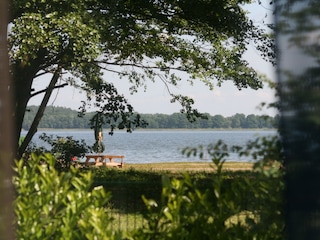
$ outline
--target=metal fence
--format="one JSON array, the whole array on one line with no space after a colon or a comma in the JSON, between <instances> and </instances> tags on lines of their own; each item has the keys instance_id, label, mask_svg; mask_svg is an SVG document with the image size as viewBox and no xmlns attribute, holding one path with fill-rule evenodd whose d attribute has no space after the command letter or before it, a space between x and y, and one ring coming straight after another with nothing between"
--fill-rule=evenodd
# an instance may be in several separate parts
<instances>
[{"instance_id":1,"label":"metal fence","mask_svg":"<svg viewBox=\"0 0 320 240\"><path fill-rule=\"evenodd\" d=\"M142 227L147 224L146 220L144 217L148 212L146 207L142 199L142 194L148 199L153 199L161 206L161 200L162 186L160 178L159 181L127 181L123 180L115 181L96 181L94 185L97 186L103 186L106 191L110 191L112 194L111 200L107 206L110 211L110 215L114 218L113 227L125 232L129 232ZM254 187L249 189L244 187L242 189L238 189L234 194L235 200L242 212L253 212L253 208L257 210L264 207L265 203L255 196L253 191ZM247 173L251 175L247 177L244 171L237 179L226 179L224 183L224 189L228 189L232 195L232 181L238 181L242 178L245 178L244 183L250 179L253 173ZM213 192L212 180L208 178L203 179L198 181L197 185L202 192L209 191ZM278 192L275 194L279 194L279 198L281 198L282 194ZM269 186L273 186L276 184L270 183ZM274 179L270 181L277 181L280 179ZM259 180L255 183L259 184ZM283 209L279 209L280 212Z\"/></svg>"}]
</instances>

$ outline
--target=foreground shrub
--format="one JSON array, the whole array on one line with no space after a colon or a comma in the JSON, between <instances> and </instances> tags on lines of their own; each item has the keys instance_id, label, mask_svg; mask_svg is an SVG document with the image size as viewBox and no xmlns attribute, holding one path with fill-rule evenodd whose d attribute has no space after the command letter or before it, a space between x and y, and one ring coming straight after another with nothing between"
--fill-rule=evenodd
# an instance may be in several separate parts
<instances>
[{"instance_id":1,"label":"foreground shrub","mask_svg":"<svg viewBox=\"0 0 320 240\"><path fill-rule=\"evenodd\" d=\"M192 181L187 173L183 179L170 179L164 175L162 179L163 188L162 192L161 203L142 197L149 211L145 217L148 224L142 228L138 229L134 235L134 239L215 239L224 240L247 239L272 240L284 238L284 220L282 210L283 199L282 196L283 188L282 173L278 165L273 165L266 167L262 164L257 164L254 170L256 177L252 178L253 174L243 178L244 181L236 181L227 179L223 176L222 169L225 155L227 157L227 146L220 142L217 145L208 147L208 152L211 156L216 170L212 177L211 183L211 187L204 190L198 187L197 182ZM251 201L245 205L243 200ZM248 194L249 198L248 200L244 194Z\"/></svg>"},{"instance_id":2,"label":"foreground shrub","mask_svg":"<svg viewBox=\"0 0 320 240\"><path fill-rule=\"evenodd\" d=\"M109 209L103 208L111 197L100 187L91 189L95 185L100 185L102 180L108 176L113 180L112 184L120 178L120 171L99 168L95 171L100 178L96 176L96 183L92 183L92 171L87 169L78 170L72 167L67 172L58 172L55 167L55 161L51 155L45 154L40 155L32 154L30 162L17 161L15 170L17 174L14 178L17 194L17 198L15 203L17 234L17 239L122 239L194 239L240 239L255 239L259 240L276 239L283 239L284 222L282 210L283 198L282 168L277 163L272 156L272 161L261 161L250 174L235 177L235 173L226 174L222 171L224 160L230 149L221 142L217 144L208 146L206 154L211 156L215 171L210 178L206 178L207 184L200 178L193 178L186 174L182 177L170 179L167 175L162 176L162 190L153 183L152 187L162 195L154 200L142 197L148 209L145 215L145 225L132 233L126 233L126 238L114 229L113 219L108 215ZM126 179L129 175L135 185L142 180L135 170L129 169L125 172ZM149 173L144 173L143 179L153 179L156 183L161 176L147 177ZM129 192L127 200L131 201L135 196ZM145 189L144 193L150 197L150 189ZM198 154L195 149L191 149L191 154ZM132 188L133 184L127 184L126 188ZM205 149L201 149L200 156ZM120 194L120 199L125 195Z\"/></svg>"},{"instance_id":3,"label":"foreground shrub","mask_svg":"<svg viewBox=\"0 0 320 240\"><path fill-rule=\"evenodd\" d=\"M112 220L108 215L108 210L104 206L110 198L110 194L106 193L102 187L97 187L91 190L92 182L92 174L89 172L81 173L76 169L71 167L69 172L58 172L55 168L55 161L50 154L37 155L32 153L31 160L26 163L21 160L16 162L14 184L16 188L17 196L15 203L16 225L16 231L17 239L116 239L120 239L121 236L112 229Z\"/></svg>"}]
</instances>

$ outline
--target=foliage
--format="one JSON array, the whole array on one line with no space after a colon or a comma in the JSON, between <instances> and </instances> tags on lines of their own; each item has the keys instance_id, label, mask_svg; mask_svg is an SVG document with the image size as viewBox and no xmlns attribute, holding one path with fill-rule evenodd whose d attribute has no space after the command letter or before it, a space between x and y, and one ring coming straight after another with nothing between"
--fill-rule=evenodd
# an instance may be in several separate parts
<instances>
[{"instance_id":1,"label":"foliage","mask_svg":"<svg viewBox=\"0 0 320 240\"><path fill-rule=\"evenodd\" d=\"M283 232L284 222L282 208L283 201L282 196L283 188L282 171L279 165L271 164L265 165L262 160L252 172L228 172L222 171L224 160L230 151L246 152L244 150L226 146L222 141L214 145L210 145L206 148L191 148L185 149L185 154L193 154L202 156L208 153L212 158L216 172L192 174L165 174L153 171L137 171L133 169L118 170L105 168L76 170L73 166L68 172L59 173L54 168L54 160L48 155L40 155L32 154L32 160L25 163L18 161L15 170L17 174L14 180L17 187L18 196L16 202L18 234L23 239L29 239L28 234L33 234L33 239L40 239L44 236L49 236L54 231L58 238L80 239L78 236L86 236L86 239L93 239L89 234L96 234L97 239L113 239L119 234L111 230L112 221L108 216L107 209L100 209L107 201L112 204L113 208L130 213L145 213L145 225L127 236L131 239L212 239L212 235L218 239L283 239ZM106 189L111 190L114 197L110 200L110 194L105 195L104 199L99 199L103 193L95 194L94 186L102 186ZM143 206L136 202L142 195L147 196L143 199L149 211L145 212ZM109 221L105 226L98 221ZM92 217L99 223L89 222ZM61 222L69 225L58 226ZM85 211L89 208L97 209L90 211ZM250 146L251 154L255 152ZM265 144L270 147L274 144ZM93 181L92 174L96 175ZM86 193L77 193L82 190Z\"/></svg>"},{"instance_id":2,"label":"foliage","mask_svg":"<svg viewBox=\"0 0 320 240\"><path fill-rule=\"evenodd\" d=\"M278 124L278 120L279 116L271 117L272 116L256 115L252 114L248 115L238 113L229 117L224 117L221 115L213 115L206 114L206 119L198 119L194 122L190 123L184 115L180 113L175 113L171 114L140 114L140 118L146 121L149 124L145 127L154 129L163 128L276 128ZM67 108L50 106L46 110L42 119L39 125L39 128L77 128L88 129L93 126L89 126L90 117L92 120L95 112L89 112L82 118L77 118L77 111ZM24 129L29 129L34 115L37 110L37 106L29 106L30 111L26 113L26 118L23 125ZM103 121L105 129L111 126Z\"/></svg>"},{"instance_id":3,"label":"foliage","mask_svg":"<svg viewBox=\"0 0 320 240\"><path fill-rule=\"evenodd\" d=\"M72 136L62 137L57 136L55 139L53 135L47 135L46 133L42 133L39 137L39 138L47 143L52 147L49 152L51 152L58 159L57 164L59 168L69 168L71 164L74 157L84 157L85 154L91 151L91 147L87 146L84 140L82 139L81 141L72 139Z\"/></svg>"},{"instance_id":4,"label":"foliage","mask_svg":"<svg viewBox=\"0 0 320 240\"><path fill-rule=\"evenodd\" d=\"M28 102L33 97L45 92L46 94L33 125L29 130L26 141L31 140L53 89L63 87L66 83L85 92L89 101L94 100L93 106L106 116L106 121L115 121L117 127L131 129L142 122L134 113L134 109L115 88L111 81L105 80L103 74L107 72L115 73L119 78L124 77L132 84L131 89L132 94L147 85L146 80L161 81L168 87L173 102L178 101L182 106L181 112L186 113L194 121L193 115L198 116L202 115L193 107L194 100L186 96L170 92L170 86L178 85L179 81L186 80L192 83L199 80L204 82L211 90L226 80L232 81L238 89L247 88L258 89L262 87L262 81L257 73L243 57L249 42L254 45L261 56L269 61L274 62L274 42L264 27L257 27L243 8L243 4L250 4L252 0L236 1L238 0L195 1L139 0L135 1L119 0L106 1L70 0L53 1L39 0L12 0L10 7L11 13L9 37L9 52L15 92L16 140L19 137ZM34 89L34 80L46 75L52 76L49 87L45 89ZM23 153L27 143L20 146L19 153ZM86 111L86 103L81 110ZM185 73L183 79L180 73Z\"/></svg>"},{"instance_id":5,"label":"foliage","mask_svg":"<svg viewBox=\"0 0 320 240\"><path fill-rule=\"evenodd\" d=\"M49 154L37 155L32 153L32 160L25 164L24 161L16 161L16 165L14 169L16 173L13 181L16 188L17 196L15 203L16 225L16 233L17 239L116 239L120 239L120 235L112 227L112 220L109 216L107 210L104 206L110 198L110 193L106 193L103 188L99 187L90 190L92 183L92 174L89 172L81 173L73 167L67 172L59 172L54 168L55 162L54 158Z\"/></svg>"},{"instance_id":6,"label":"foliage","mask_svg":"<svg viewBox=\"0 0 320 240\"><path fill-rule=\"evenodd\" d=\"M124 168L120 170L119 169L109 168L95 168L90 170L94 173L94 181L98 183L109 182L121 182L126 181L132 183L146 182L151 183L160 183L161 179L162 172L159 172L150 170L139 170L132 168Z\"/></svg>"},{"instance_id":7,"label":"foliage","mask_svg":"<svg viewBox=\"0 0 320 240\"><path fill-rule=\"evenodd\" d=\"M136 127L144 127L148 124L139 116L141 115L137 113L133 114L133 108L124 97L119 95L116 89L107 85L103 83L100 83L95 87L93 96L89 96L87 102L82 101L82 105L79 110L80 110L79 116L83 117L85 114L87 105L91 105L92 98L96 98L95 99L93 106L99 109L90 120L90 128L94 129L98 126L101 127L106 124L110 129L109 135L110 134L112 135L114 130L118 128L121 129L127 129L127 132L131 132Z\"/></svg>"},{"instance_id":8,"label":"foliage","mask_svg":"<svg viewBox=\"0 0 320 240\"><path fill-rule=\"evenodd\" d=\"M62 129L64 128L85 129L83 128L89 129L90 127L89 122L90 124L90 119L94 116L94 112L87 113L84 117L78 117L78 111L73 110L69 108L62 107L48 106L46 109L40 122L38 128L58 128ZM22 128L28 131L39 107L37 106L28 106L28 110L26 113Z\"/></svg>"},{"instance_id":9,"label":"foliage","mask_svg":"<svg viewBox=\"0 0 320 240\"><path fill-rule=\"evenodd\" d=\"M257 166L255 170L261 173L260 178L254 180L249 178L244 181L232 181L228 183L228 187L223 187L228 180L223 177L222 172L223 160L227 154L227 146L221 142L208 147L207 152L211 155L213 162L217 169L217 173L212 176L211 187L204 190L199 188L196 182L192 181L187 173L183 179L173 179L170 181L168 177L163 176L162 181L163 186L161 204L153 200L142 197L150 212L146 216L148 225L137 230L135 239L210 239L214 238L219 239L283 239L284 235L284 222L282 210L282 195L283 189L282 174L279 168L272 167L268 168ZM243 203L243 195L249 192L253 194L255 204L247 205ZM191 152L195 152L193 148Z\"/></svg>"},{"instance_id":10,"label":"foliage","mask_svg":"<svg viewBox=\"0 0 320 240\"><path fill-rule=\"evenodd\" d=\"M280 140L279 134L275 136L259 137L253 140L248 141L244 147L236 146L232 146L232 150L236 152L241 156L250 156L258 165L261 164L265 166L269 166L273 164L278 164L279 166L283 164L284 159L281 138Z\"/></svg>"}]
</instances>

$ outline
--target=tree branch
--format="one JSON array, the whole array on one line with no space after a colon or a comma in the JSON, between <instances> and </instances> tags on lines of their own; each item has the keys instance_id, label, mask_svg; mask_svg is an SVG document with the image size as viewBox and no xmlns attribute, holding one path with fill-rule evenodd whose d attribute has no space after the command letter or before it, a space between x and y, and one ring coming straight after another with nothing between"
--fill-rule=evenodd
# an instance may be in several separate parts
<instances>
[{"instance_id":1,"label":"tree branch","mask_svg":"<svg viewBox=\"0 0 320 240\"><path fill-rule=\"evenodd\" d=\"M125 66L129 66L144 69L151 69L166 70L170 70L185 71L180 67L168 67L164 68L164 67L153 66L149 66L141 65L134 63L119 63L115 62L101 61L96 61L97 64L103 64L119 66L120 67ZM104 68L100 66L99 67L105 70L110 71L116 72L117 71L106 69L108 68Z\"/></svg>"},{"instance_id":2,"label":"tree branch","mask_svg":"<svg viewBox=\"0 0 320 240\"><path fill-rule=\"evenodd\" d=\"M68 83L65 83L63 84L51 87L49 87L40 91L37 92L31 95L30 98L31 98L37 95L48 91L48 90L52 90L51 91L55 89L64 87L68 85Z\"/></svg>"}]
</instances>

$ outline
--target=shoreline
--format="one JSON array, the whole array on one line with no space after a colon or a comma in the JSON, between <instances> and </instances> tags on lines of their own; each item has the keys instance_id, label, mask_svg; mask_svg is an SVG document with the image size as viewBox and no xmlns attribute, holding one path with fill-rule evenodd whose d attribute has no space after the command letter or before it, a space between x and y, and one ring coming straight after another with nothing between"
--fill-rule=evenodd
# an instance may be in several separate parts
<instances>
[{"instance_id":1,"label":"shoreline","mask_svg":"<svg viewBox=\"0 0 320 240\"><path fill-rule=\"evenodd\" d=\"M157 131L275 131L278 129L276 128L149 128L145 129L136 129L131 132L138 132ZM73 128L38 128L38 131L51 131L49 132L62 131L68 132L77 131L81 131L85 132L89 131L93 131L93 129ZM126 134L126 130L116 130L113 132L125 132ZM108 132L109 130L110 129L106 128L105 127L104 132ZM27 132L28 130L23 129L22 132Z\"/></svg>"},{"instance_id":2,"label":"shoreline","mask_svg":"<svg viewBox=\"0 0 320 240\"><path fill-rule=\"evenodd\" d=\"M163 163L132 163L124 164L124 169L129 169L131 168L139 170L163 171L212 171L217 170L212 162L205 163L201 162L165 162ZM233 162L229 161L231 162L224 162L223 165L223 170L230 171L243 171L252 170L253 168L254 163L250 162Z\"/></svg>"}]
</instances>

